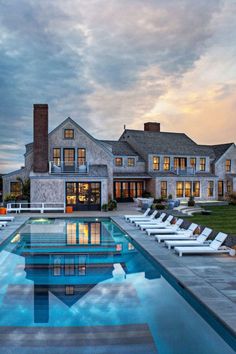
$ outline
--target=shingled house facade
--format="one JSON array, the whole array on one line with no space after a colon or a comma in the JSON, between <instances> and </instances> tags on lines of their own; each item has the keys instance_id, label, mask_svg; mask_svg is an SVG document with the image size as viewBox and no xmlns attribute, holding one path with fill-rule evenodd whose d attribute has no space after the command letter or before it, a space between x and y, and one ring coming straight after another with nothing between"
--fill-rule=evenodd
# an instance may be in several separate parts
<instances>
[{"instance_id":1,"label":"shingled house facade","mask_svg":"<svg viewBox=\"0 0 236 354\"><path fill-rule=\"evenodd\" d=\"M74 210L100 210L102 205L108 202L109 198L114 198L119 202L131 201L136 197L141 197L144 190L149 191L155 198L172 196L181 200L187 200L191 194L198 200L213 200L224 199L229 192L236 191L236 148L234 143L210 146L197 144L184 134L178 133L162 132L159 123L144 123L144 130L131 130L125 129L118 141L108 140L97 140L69 117L48 134L48 105L36 104L34 108L34 142L26 145L25 166L21 169L8 174L3 177L3 191L4 195L9 193L20 194L20 184L16 177L31 178L31 203L44 202L65 203L72 206Z\"/></svg>"}]
</instances>

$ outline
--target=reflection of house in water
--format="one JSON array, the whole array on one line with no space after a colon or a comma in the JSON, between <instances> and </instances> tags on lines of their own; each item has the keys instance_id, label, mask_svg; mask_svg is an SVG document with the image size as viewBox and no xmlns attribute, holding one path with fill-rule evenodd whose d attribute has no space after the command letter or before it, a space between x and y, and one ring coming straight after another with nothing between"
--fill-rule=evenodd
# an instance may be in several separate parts
<instances>
[{"instance_id":1,"label":"reflection of house in water","mask_svg":"<svg viewBox=\"0 0 236 354\"><path fill-rule=\"evenodd\" d=\"M67 223L63 220L56 220L57 224L28 224L22 231L21 236L15 239L17 246L14 252L25 257L25 266L26 278L34 281L34 322L39 323L48 322L49 318L49 291L53 294L65 304L70 307L86 294L97 284L109 279L114 278L118 281L123 281L127 274L144 272L146 278L151 280L160 276L155 269L143 256L138 253L131 243L127 240L117 227L111 223L105 222L90 221L81 223L71 221Z\"/></svg>"}]
</instances>

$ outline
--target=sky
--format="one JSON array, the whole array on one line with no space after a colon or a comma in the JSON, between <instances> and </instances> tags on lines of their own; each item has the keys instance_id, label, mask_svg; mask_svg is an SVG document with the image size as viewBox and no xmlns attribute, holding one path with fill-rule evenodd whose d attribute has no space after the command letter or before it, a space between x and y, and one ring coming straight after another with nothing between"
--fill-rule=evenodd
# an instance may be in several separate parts
<instances>
[{"instance_id":1,"label":"sky","mask_svg":"<svg viewBox=\"0 0 236 354\"><path fill-rule=\"evenodd\" d=\"M16 169L23 165L24 145L32 141L32 107L34 103L48 103L50 131L69 116L89 132L97 138L116 139L121 135L124 125L131 129L143 129L143 122L154 121L160 122L162 131L184 132L197 142L203 144L236 142L236 0L65 0L0 0L0 173L6 173Z\"/></svg>"}]
</instances>

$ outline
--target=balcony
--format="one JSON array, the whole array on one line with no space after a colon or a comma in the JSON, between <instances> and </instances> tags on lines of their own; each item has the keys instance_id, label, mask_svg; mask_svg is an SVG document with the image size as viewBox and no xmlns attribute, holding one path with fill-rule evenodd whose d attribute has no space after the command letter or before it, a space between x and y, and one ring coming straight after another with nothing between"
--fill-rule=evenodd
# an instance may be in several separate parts
<instances>
[{"instance_id":1,"label":"balcony","mask_svg":"<svg viewBox=\"0 0 236 354\"><path fill-rule=\"evenodd\" d=\"M49 173L52 174L64 174L66 173L71 174L71 173L84 175L88 174L89 170L89 166L87 162L84 164L78 164L77 161L62 161L61 160L60 165L56 164L52 161L50 161L49 164Z\"/></svg>"},{"instance_id":2,"label":"balcony","mask_svg":"<svg viewBox=\"0 0 236 354\"><path fill-rule=\"evenodd\" d=\"M173 173L174 173L179 176L194 176L196 173L196 169L193 167L187 167L183 169L184 168L177 168L173 167L169 170Z\"/></svg>"}]
</instances>

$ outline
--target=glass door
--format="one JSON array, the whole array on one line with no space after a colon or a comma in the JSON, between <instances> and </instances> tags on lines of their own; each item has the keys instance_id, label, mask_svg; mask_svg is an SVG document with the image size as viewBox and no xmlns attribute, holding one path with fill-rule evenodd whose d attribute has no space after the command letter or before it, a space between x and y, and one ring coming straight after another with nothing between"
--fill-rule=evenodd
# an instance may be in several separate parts
<instances>
[{"instance_id":1,"label":"glass door","mask_svg":"<svg viewBox=\"0 0 236 354\"><path fill-rule=\"evenodd\" d=\"M64 154L63 158L64 162L64 166L63 172L71 172L75 171L75 150L72 148L65 148L64 150Z\"/></svg>"},{"instance_id":2,"label":"glass door","mask_svg":"<svg viewBox=\"0 0 236 354\"><path fill-rule=\"evenodd\" d=\"M72 205L74 210L100 210L101 208L101 186L100 182L67 182L66 185L66 201L67 205Z\"/></svg>"}]
</instances>

